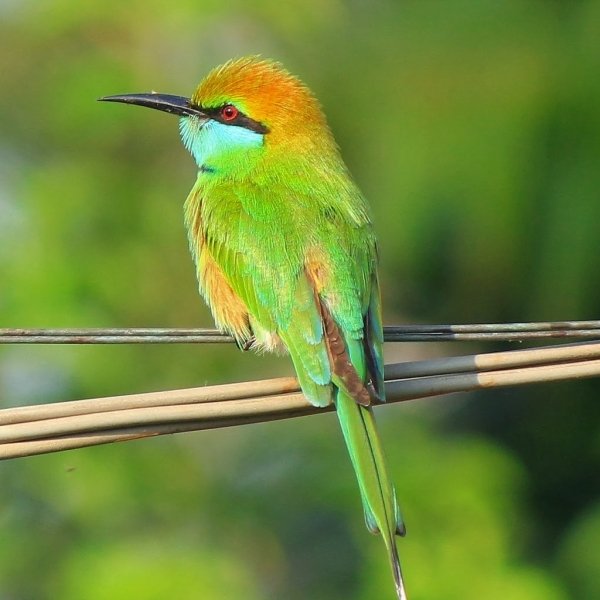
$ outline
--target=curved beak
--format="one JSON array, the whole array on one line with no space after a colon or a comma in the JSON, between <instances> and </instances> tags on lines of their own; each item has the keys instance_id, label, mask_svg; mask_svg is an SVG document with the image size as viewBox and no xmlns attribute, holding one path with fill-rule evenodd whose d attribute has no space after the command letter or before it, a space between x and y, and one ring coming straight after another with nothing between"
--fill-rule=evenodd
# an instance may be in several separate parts
<instances>
[{"instance_id":1,"label":"curved beak","mask_svg":"<svg viewBox=\"0 0 600 600\"><path fill-rule=\"evenodd\" d=\"M135 94L115 95L103 97L98 99L100 101L126 103L150 108L181 116L195 116L206 120L209 117L197 107L193 106L188 98L179 96L154 93L143 93L141 94Z\"/></svg>"}]
</instances>

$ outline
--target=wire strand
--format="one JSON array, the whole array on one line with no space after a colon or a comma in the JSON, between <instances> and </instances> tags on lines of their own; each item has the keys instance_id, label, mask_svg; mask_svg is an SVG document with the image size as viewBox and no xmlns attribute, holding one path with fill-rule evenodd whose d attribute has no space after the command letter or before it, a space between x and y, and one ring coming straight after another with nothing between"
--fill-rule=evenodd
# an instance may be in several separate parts
<instances>
[{"instance_id":1,"label":"wire strand","mask_svg":"<svg viewBox=\"0 0 600 600\"><path fill-rule=\"evenodd\" d=\"M583 339L600 338L600 321L561 321L555 322L509 323L504 324L420 325L388 326L383 328L386 342L443 341L522 341L530 339L557 338L578 338ZM231 343L235 340L229 335L214 329L190 328L0 328L0 344L123 344L144 343L161 344L182 343Z\"/></svg>"}]
</instances>

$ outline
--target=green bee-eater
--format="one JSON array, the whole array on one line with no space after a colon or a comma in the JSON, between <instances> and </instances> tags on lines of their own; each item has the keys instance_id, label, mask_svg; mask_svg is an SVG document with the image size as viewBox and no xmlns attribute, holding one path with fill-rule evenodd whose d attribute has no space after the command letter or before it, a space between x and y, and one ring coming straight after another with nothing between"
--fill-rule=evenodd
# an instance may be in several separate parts
<instances>
[{"instance_id":1,"label":"green bee-eater","mask_svg":"<svg viewBox=\"0 0 600 600\"><path fill-rule=\"evenodd\" d=\"M197 180L185 203L185 222L201 290L218 326L234 336L240 347L271 351L288 350L304 394L313 405L321 407L334 403L357 477L368 529L382 534L391 562L398 598L406 598L394 535L406 533L388 473L370 404L385 400L382 346L383 340L375 238L367 203L348 173L318 101L304 84L277 63L252 57L231 61L213 70L201 83L191 98L151 93L111 96L101 99L140 105L179 115L182 140L199 167Z\"/></svg>"}]
</instances>

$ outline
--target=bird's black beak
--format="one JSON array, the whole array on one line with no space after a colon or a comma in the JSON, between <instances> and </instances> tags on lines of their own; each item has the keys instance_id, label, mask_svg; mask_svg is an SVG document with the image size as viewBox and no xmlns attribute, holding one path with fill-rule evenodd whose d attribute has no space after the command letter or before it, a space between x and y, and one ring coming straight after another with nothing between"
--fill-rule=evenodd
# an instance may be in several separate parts
<instances>
[{"instance_id":1,"label":"bird's black beak","mask_svg":"<svg viewBox=\"0 0 600 600\"><path fill-rule=\"evenodd\" d=\"M134 94L116 95L99 98L99 101L116 102L137 105L159 110L180 116L193 116L205 119L209 117L197 107L192 105L189 98L172 95L152 93L145 93L143 94Z\"/></svg>"}]
</instances>

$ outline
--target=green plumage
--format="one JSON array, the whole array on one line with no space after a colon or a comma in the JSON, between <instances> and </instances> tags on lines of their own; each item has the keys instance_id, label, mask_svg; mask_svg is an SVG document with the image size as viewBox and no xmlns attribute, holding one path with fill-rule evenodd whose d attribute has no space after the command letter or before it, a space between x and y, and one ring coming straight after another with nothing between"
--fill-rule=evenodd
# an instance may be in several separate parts
<instances>
[{"instance_id":1,"label":"green plumage","mask_svg":"<svg viewBox=\"0 0 600 600\"><path fill-rule=\"evenodd\" d=\"M246 304L257 340L261 344L260 331L274 332L281 338L291 357L301 386L308 399L317 406L325 406L334 401L344 436L358 480L367 526L373 533L381 531L390 556L396 580L401 581L394 537L396 533L404 535L404 527L386 467L371 408L358 405L332 371L325 343L323 325L314 291L306 274L307 258L318 255L329 275L319 295L330 311L343 336L348 355L359 377L365 381L370 378L384 401L381 309L376 273L377 260L375 239L364 201L356 188L348 184L334 192L328 180L317 176L310 180L296 181L294 187L268 179L262 185L221 182L217 187L210 179L205 185L201 177L187 201L191 204L199 203L206 240L206 249L212 254L236 293ZM359 209L353 211L343 209L349 204ZM191 237L190 246L196 248L196 239Z\"/></svg>"},{"instance_id":2,"label":"green plumage","mask_svg":"<svg viewBox=\"0 0 600 600\"><path fill-rule=\"evenodd\" d=\"M114 96L106 99L146 106L181 115L181 137L199 165L198 178L184 206L191 252L197 265L200 288L219 326L233 334L241 345L289 352L304 394L315 406L326 406L334 402L359 485L368 529L382 534L392 567L398 599L406 598L394 538L405 531L385 463L370 404L372 399L384 400L381 309L377 273L377 247L367 204L349 175L319 105L307 87L277 64L252 57L229 62L209 73L191 99L153 94Z\"/></svg>"}]
</instances>

